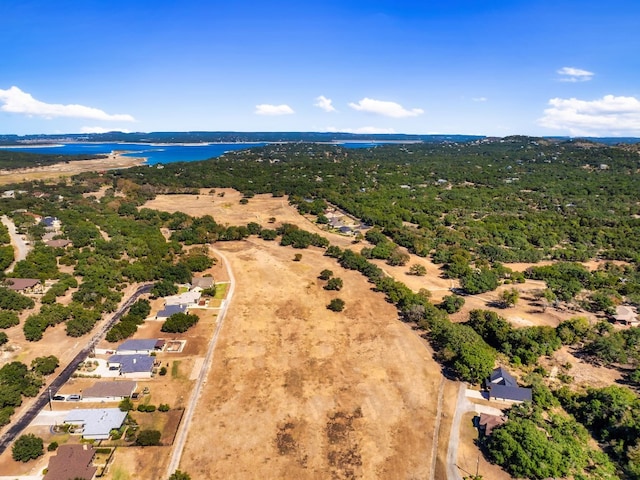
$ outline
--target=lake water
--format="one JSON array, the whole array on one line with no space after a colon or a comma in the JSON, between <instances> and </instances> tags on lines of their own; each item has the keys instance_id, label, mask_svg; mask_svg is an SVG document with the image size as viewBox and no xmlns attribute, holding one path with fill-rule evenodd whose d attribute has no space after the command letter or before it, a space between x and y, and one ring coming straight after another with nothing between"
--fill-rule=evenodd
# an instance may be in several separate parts
<instances>
[{"instance_id":1,"label":"lake water","mask_svg":"<svg viewBox=\"0 0 640 480\"><path fill-rule=\"evenodd\" d=\"M126 156L147 158L147 164L162 164L186 161L197 161L220 157L224 152L240 150L267 145L267 143L222 143L200 144L151 144L129 143L69 143L67 144L34 146L6 147L0 147L4 150L8 148L24 152L71 155L82 154L109 154L114 151L127 151ZM381 143L361 142L347 142L336 144L347 148L366 148L375 146Z\"/></svg>"}]
</instances>

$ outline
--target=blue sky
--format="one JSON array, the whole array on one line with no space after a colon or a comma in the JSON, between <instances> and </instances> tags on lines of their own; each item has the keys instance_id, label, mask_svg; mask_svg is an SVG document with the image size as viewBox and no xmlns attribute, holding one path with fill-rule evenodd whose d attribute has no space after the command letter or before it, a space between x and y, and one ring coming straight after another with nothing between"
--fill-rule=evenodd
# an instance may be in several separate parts
<instances>
[{"instance_id":1,"label":"blue sky","mask_svg":"<svg viewBox=\"0 0 640 480\"><path fill-rule=\"evenodd\" d=\"M72 133L115 130L130 131L329 131L509 135L640 136L640 3L635 0L533 0L365 1L333 0L310 2L293 1L97 0L3 0L0 7L2 59L0 63L0 133Z\"/></svg>"}]
</instances>

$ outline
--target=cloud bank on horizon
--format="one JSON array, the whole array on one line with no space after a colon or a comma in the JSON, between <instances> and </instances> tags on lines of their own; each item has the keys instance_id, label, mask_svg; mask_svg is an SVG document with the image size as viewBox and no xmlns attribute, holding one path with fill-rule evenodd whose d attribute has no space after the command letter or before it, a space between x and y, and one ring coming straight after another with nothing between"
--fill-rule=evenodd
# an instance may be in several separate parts
<instances>
[{"instance_id":1,"label":"cloud bank on horizon","mask_svg":"<svg viewBox=\"0 0 640 480\"><path fill-rule=\"evenodd\" d=\"M0 102L5 103L0 108L2 111L11 113L42 117L48 119L53 119L57 117L65 117L89 119L105 121L116 121L135 122L134 117L128 114L109 114L100 109L76 104L50 104L35 99L31 94L24 92L15 85L6 90L0 89Z\"/></svg>"},{"instance_id":2,"label":"cloud bank on horizon","mask_svg":"<svg viewBox=\"0 0 640 480\"><path fill-rule=\"evenodd\" d=\"M434 132L504 136L513 134L556 135L640 136L635 103L640 102L640 66L634 61L640 39L640 2L609 0L605 10L597 0L584 0L577 10L575 1L557 0L490 2L459 0L452 2L378 1L330 2L321 6L285 0L272 4L243 0L222 4L192 0L180 2L126 1L126 16L110 2L51 2L35 0L4 4L0 43L5 46L0 71L0 132L21 134L107 131L133 124L140 131L230 130L243 131L319 131L330 128L338 131L423 133ZM95 33L109 25L118 25L118 32Z\"/></svg>"}]
</instances>

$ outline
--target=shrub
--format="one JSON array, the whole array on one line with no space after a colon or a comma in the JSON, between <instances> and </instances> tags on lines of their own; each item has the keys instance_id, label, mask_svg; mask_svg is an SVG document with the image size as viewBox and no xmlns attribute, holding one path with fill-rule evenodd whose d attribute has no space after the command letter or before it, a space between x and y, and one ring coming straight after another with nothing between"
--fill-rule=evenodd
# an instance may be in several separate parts
<instances>
[{"instance_id":1,"label":"shrub","mask_svg":"<svg viewBox=\"0 0 640 480\"><path fill-rule=\"evenodd\" d=\"M166 412L170 410L170 406L167 404L160 404L158 408L158 411L162 412Z\"/></svg>"},{"instance_id":2,"label":"shrub","mask_svg":"<svg viewBox=\"0 0 640 480\"><path fill-rule=\"evenodd\" d=\"M183 333L193 326L198 322L199 318L197 315L182 313L177 313L170 316L164 323L161 328L161 332L174 333Z\"/></svg>"},{"instance_id":3,"label":"shrub","mask_svg":"<svg viewBox=\"0 0 640 480\"><path fill-rule=\"evenodd\" d=\"M44 450L43 439L32 434L26 434L19 437L14 444L12 448L12 456L15 461L27 462L30 460L38 458L44 454Z\"/></svg>"},{"instance_id":4,"label":"shrub","mask_svg":"<svg viewBox=\"0 0 640 480\"><path fill-rule=\"evenodd\" d=\"M161 432L157 430L141 430L138 435L136 439L136 445L141 446L155 446L160 445Z\"/></svg>"},{"instance_id":5,"label":"shrub","mask_svg":"<svg viewBox=\"0 0 640 480\"><path fill-rule=\"evenodd\" d=\"M58 447L59 446L57 442L55 441L53 441L48 445L47 450L51 452L51 451L55 451Z\"/></svg>"},{"instance_id":6,"label":"shrub","mask_svg":"<svg viewBox=\"0 0 640 480\"><path fill-rule=\"evenodd\" d=\"M344 308L345 306L345 302L341 299L337 298L332 300L331 301L327 306L328 309L335 312L341 312Z\"/></svg>"}]
</instances>

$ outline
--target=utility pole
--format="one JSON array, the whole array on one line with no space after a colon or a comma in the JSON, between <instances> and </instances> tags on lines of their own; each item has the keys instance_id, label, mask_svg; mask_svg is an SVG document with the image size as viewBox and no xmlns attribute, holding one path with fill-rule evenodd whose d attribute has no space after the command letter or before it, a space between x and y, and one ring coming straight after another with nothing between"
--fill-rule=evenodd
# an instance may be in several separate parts
<instances>
[{"instance_id":1,"label":"utility pole","mask_svg":"<svg viewBox=\"0 0 640 480\"><path fill-rule=\"evenodd\" d=\"M51 412L52 410L52 400L51 391L51 387L49 387L48 390L49 406Z\"/></svg>"}]
</instances>

